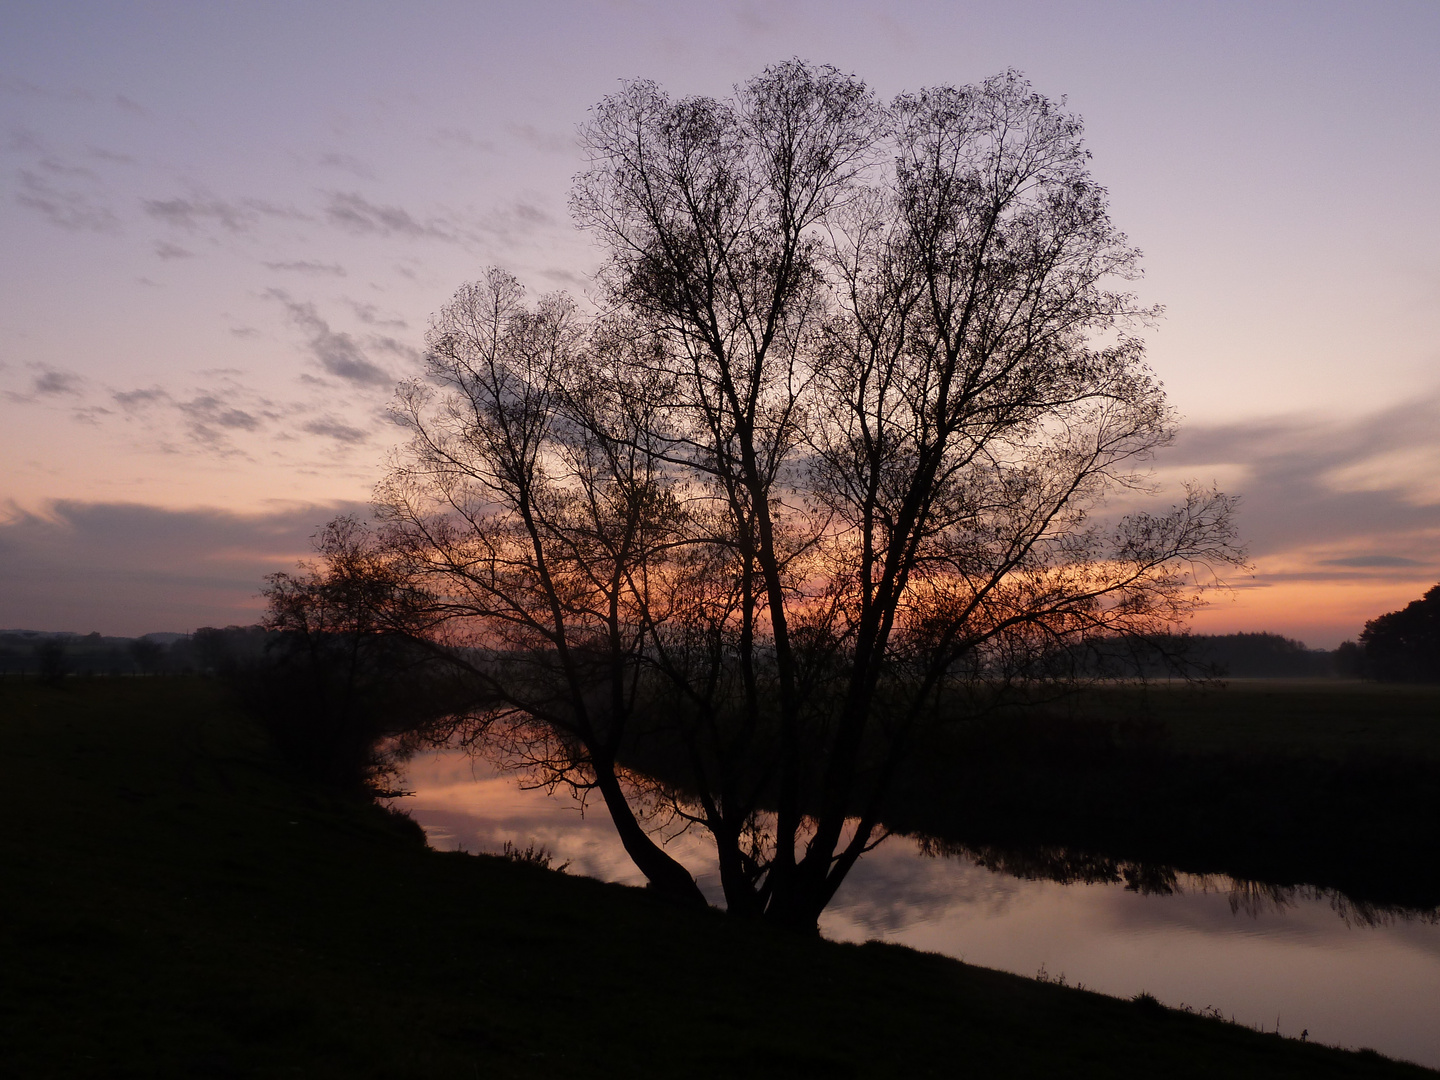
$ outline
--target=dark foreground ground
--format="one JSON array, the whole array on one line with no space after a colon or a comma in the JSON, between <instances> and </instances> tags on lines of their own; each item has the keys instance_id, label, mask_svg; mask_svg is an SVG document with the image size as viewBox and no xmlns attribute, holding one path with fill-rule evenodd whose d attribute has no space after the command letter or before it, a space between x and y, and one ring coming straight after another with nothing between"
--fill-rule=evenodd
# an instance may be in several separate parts
<instances>
[{"instance_id":1,"label":"dark foreground ground","mask_svg":"<svg viewBox=\"0 0 1440 1080\"><path fill-rule=\"evenodd\" d=\"M53 690L0 680L0 737L8 789L0 845L0 1075L137 1077L880 1076L1435 1076L1379 1057L1305 1045L1214 1020L1045 984L891 946L850 946L783 936L712 913L672 911L639 891L489 858L429 851L413 825L377 809L313 795L289 780L258 737L220 701L213 685L194 680L83 680Z\"/></svg>"}]
</instances>

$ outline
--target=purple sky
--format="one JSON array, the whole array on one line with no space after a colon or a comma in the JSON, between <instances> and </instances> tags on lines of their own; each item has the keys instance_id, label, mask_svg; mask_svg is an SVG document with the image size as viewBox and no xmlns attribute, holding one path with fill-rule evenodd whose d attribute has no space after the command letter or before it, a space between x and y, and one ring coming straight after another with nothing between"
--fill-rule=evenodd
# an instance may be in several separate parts
<instances>
[{"instance_id":1,"label":"purple sky","mask_svg":"<svg viewBox=\"0 0 1440 1080\"><path fill-rule=\"evenodd\" d=\"M1201 629L1272 629L1330 646L1440 579L1440 87L1440 4L877 3L69 3L7 2L0 17L0 626L133 633L254 619L259 577L304 555L309 534L338 508L364 502L395 436L382 419L394 380L413 368L429 314L492 262L513 270L535 291L583 291L596 254L568 222L565 193L581 163L573 135L587 108L627 78L652 77L673 93L721 93L770 62L796 55L855 71L885 96L931 84L973 82L1012 66L1085 117L1095 174L1110 187L1114 219L1146 253L1143 296L1168 308L1150 340L1151 360L1187 423L1178 445L1157 463L1162 482L1193 476L1239 493L1256 576L1201 618Z\"/></svg>"}]
</instances>

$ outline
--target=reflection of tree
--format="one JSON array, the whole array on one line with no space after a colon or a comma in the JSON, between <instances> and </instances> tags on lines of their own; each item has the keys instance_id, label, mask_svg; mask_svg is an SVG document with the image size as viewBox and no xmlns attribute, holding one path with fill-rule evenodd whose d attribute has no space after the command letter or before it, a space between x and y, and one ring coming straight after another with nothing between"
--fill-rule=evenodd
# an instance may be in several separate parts
<instances>
[{"instance_id":1,"label":"reflection of tree","mask_svg":"<svg viewBox=\"0 0 1440 1080\"><path fill-rule=\"evenodd\" d=\"M1220 874L1188 874L1168 865L1116 858L1058 845L1009 846L973 844L922 836L917 839L920 855L964 860L994 872L1028 880L1043 880L1066 884L1124 884L1126 890L1149 896L1183 895L1187 892L1225 894L1232 912L1253 917L1272 912L1282 912L1304 901L1325 901L1349 925L1372 926L1389 925L1397 920L1440 923L1440 909L1378 904L1349 896L1338 890L1318 886L1278 884Z\"/></svg>"},{"instance_id":2,"label":"reflection of tree","mask_svg":"<svg viewBox=\"0 0 1440 1080\"><path fill-rule=\"evenodd\" d=\"M574 213L608 253L601 284L608 315L588 324L560 297L528 305L514 281L499 272L461 290L432 326L427 382L403 387L396 412L412 436L378 494L384 550L409 584L407 619L485 689L466 735L531 768L537 782L571 784L604 800L629 854L661 893L698 903L694 879L649 833L656 820L713 835L729 910L809 930L857 859L883 835L880 818L904 755L928 726L1064 683L1080 645L1099 636L1151 634L1188 613L1198 597L1194 565L1233 562L1227 498L1198 490L1169 512L1100 525L1089 514L1108 492L1142 483L1134 468L1171 436L1171 417L1131 329L1150 314L1107 282L1135 277L1138 255L1109 221L1104 192L1089 176L1078 122L1010 74L977 86L904 95L884 110L857 79L794 61L765 71L728 100L671 100L650 83L634 83L596 107L584 136L593 163L574 188Z\"/></svg>"},{"instance_id":3,"label":"reflection of tree","mask_svg":"<svg viewBox=\"0 0 1440 1080\"><path fill-rule=\"evenodd\" d=\"M992 871L1028 880L1047 880L1065 884L1111 884L1123 882L1128 890L1145 895L1170 895L1180 890L1176 872L1172 867L1146 862L1122 860L1059 845L1011 846L970 844L927 837L919 838L920 854L927 856L961 858Z\"/></svg>"}]
</instances>

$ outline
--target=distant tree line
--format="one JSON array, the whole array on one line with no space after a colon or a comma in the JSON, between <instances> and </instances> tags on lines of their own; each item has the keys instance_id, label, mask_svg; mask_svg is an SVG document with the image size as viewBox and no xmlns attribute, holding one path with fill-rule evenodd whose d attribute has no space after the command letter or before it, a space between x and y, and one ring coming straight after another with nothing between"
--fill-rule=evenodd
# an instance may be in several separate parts
<instances>
[{"instance_id":1,"label":"distant tree line","mask_svg":"<svg viewBox=\"0 0 1440 1080\"><path fill-rule=\"evenodd\" d=\"M264 654L266 631L260 626L220 628L204 627L190 634L161 633L130 637L20 630L0 632L0 675L32 676L55 682L69 676L139 676L222 673L245 661L257 659Z\"/></svg>"},{"instance_id":2,"label":"distant tree line","mask_svg":"<svg viewBox=\"0 0 1440 1080\"><path fill-rule=\"evenodd\" d=\"M1151 639L1148 643L1149 655L1142 654L1138 668L1147 676L1181 673L1203 677L1256 678L1304 678L1342 676L1349 674L1341 665L1336 652L1308 647L1304 642L1267 631L1218 635L1185 635Z\"/></svg>"},{"instance_id":3,"label":"distant tree line","mask_svg":"<svg viewBox=\"0 0 1440 1080\"><path fill-rule=\"evenodd\" d=\"M1382 681L1405 682L1440 682L1440 583L1402 609L1390 612L1368 621L1357 642L1344 642L1336 652L1337 657L1349 673Z\"/></svg>"}]
</instances>

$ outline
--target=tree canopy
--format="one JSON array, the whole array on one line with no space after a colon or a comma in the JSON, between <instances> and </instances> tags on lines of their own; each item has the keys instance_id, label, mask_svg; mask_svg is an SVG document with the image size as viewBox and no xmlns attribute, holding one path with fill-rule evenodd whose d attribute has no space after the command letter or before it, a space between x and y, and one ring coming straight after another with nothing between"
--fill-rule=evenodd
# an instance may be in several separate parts
<instances>
[{"instance_id":1,"label":"tree canopy","mask_svg":"<svg viewBox=\"0 0 1440 1080\"><path fill-rule=\"evenodd\" d=\"M1405 608L1382 615L1367 622L1359 639L1363 654L1362 673L1384 681L1440 682L1440 583L1425 592L1423 597L1408 604Z\"/></svg>"},{"instance_id":2,"label":"tree canopy","mask_svg":"<svg viewBox=\"0 0 1440 1080\"><path fill-rule=\"evenodd\" d=\"M395 412L410 434L376 495L384 573L405 585L385 593L396 623L470 674L481 702L459 721L459 736L487 744L546 783L565 783L603 798L629 853L657 890L701 903L693 877L657 843L655 826L703 827L714 839L729 910L809 930L857 859L884 836L884 806L905 758L928 727L1057 689L1087 641L1162 632L1191 612L1215 569L1236 562L1229 497L1197 488L1163 512L1097 515L1109 495L1143 489L1149 456L1172 437L1174 422L1137 334L1154 314L1124 288L1139 272L1139 254L1110 220L1105 190L1091 176L1079 120L1010 72L974 86L929 88L882 104L857 77L794 60L765 70L726 99L669 97L652 82L633 82L595 106L581 134L591 164L574 182L572 213L606 253L593 317L559 294L529 302L515 279L499 269L460 289L430 327L425 377L401 386Z\"/></svg>"}]
</instances>

